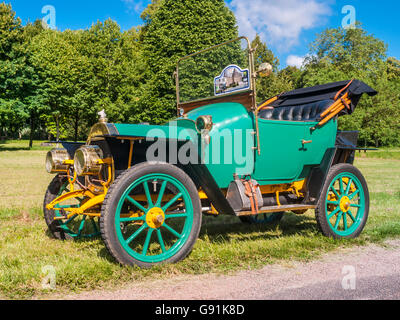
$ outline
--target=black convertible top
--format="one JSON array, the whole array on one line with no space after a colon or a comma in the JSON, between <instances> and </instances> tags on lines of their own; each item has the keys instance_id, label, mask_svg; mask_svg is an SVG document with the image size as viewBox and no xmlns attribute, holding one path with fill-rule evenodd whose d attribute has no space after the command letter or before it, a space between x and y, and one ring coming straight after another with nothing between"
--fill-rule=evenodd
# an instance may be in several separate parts
<instances>
[{"instance_id":1,"label":"black convertible top","mask_svg":"<svg viewBox=\"0 0 400 320\"><path fill-rule=\"evenodd\" d=\"M295 91L286 92L278 96L278 100L268 105L273 107L298 106L325 100L336 100L342 98L347 92L349 98L351 101L350 109L343 110L344 113L349 114L353 113L354 110L363 94L365 93L371 96L373 96L379 93L363 82L355 79L351 80L337 82L305 88L294 90Z\"/></svg>"}]
</instances>

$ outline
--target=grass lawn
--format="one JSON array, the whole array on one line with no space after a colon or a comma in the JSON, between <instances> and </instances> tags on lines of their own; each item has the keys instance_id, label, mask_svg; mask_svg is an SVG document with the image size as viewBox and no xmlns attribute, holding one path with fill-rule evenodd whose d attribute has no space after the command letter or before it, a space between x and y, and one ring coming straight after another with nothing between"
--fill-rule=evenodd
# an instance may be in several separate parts
<instances>
[{"instance_id":1,"label":"grass lawn","mask_svg":"<svg viewBox=\"0 0 400 320\"><path fill-rule=\"evenodd\" d=\"M154 267L150 270L142 270L135 267L124 267L115 263L106 250L101 239L64 242L55 240L50 237L43 219L41 207L44 193L52 177L44 171L44 161L47 148L41 146L36 142L33 150L26 150L28 142L14 142L0 143L0 296L7 299L24 298L42 298L52 292L42 289L42 280L46 274L42 271L45 266L54 266L56 273L56 292L60 293L83 290L115 287L127 281L140 281L158 278L171 278L179 274L224 273L242 269L261 267L266 264L282 261L301 260L309 260L334 249L355 245L360 245L400 236L400 183L400 150L394 150L392 156L378 154L387 151L375 151L375 154L360 154L355 163L365 176L368 182L371 195L371 205L370 216L366 228L361 237L355 240L334 240L326 238L318 231L312 210L302 217L288 213L279 225L267 226L250 226L242 224L238 218L222 216L217 218L204 217L201 233L192 253L187 259L177 264Z\"/></svg>"},{"instance_id":2,"label":"grass lawn","mask_svg":"<svg viewBox=\"0 0 400 320\"><path fill-rule=\"evenodd\" d=\"M385 149L374 150L366 152L362 151L360 152L356 152L359 157L371 158L390 159L395 159L400 160L400 149L389 148L385 148Z\"/></svg>"}]
</instances>

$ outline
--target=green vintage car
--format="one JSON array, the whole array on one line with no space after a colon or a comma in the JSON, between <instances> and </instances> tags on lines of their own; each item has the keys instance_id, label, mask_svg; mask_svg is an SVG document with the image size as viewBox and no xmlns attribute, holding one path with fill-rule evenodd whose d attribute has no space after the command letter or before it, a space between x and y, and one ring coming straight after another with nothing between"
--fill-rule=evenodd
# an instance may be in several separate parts
<instances>
[{"instance_id":1,"label":"green vintage car","mask_svg":"<svg viewBox=\"0 0 400 320\"><path fill-rule=\"evenodd\" d=\"M100 121L92 127L86 144L63 142L63 148L55 148L46 155L46 171L57 175L50 184L44 198L44 217L51 233L58 239L73 239L101 235L110 254L121 264L149 267L156 264L177 262L185 258L191 251L198 237L202 222L202 215L233 215L246 224L278 222L286 211L302 214L311 209L315 210L317 223L324 235L335 238L355 238L361 233L367 221L369 210L369 194L366 181L358 169L353 166L358 132L338 132L337 117L351 114L364 93L372 96L378 93L362 82L354 79L282 93L257 105L256 79L271 72L271 67L264 62L257 71L254 67L254 52L247 38L241 37L180 59L176 68L177 118L163 125L108 123L104 112L100 112Z\"/></svg>"}]
</instances>

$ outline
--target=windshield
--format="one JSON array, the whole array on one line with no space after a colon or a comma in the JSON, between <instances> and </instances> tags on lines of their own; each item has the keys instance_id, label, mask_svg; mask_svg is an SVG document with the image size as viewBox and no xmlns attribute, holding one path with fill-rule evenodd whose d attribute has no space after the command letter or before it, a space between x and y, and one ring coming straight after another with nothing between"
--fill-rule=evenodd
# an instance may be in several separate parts
<instances>
[{"instance_id":1,"label":"windshield","mask_svg":"<svg viewBox=\"0 0 400 320\"><path fill-rule=\"evenodd\" d=\"M178 64L177 74L177 86L178 104L215 97L242 91L251 90L251 74L249 56L249 43L247 38L240 38L224 44L213 47L187 57L181 59Z\"/></svg>"}]
</instances>

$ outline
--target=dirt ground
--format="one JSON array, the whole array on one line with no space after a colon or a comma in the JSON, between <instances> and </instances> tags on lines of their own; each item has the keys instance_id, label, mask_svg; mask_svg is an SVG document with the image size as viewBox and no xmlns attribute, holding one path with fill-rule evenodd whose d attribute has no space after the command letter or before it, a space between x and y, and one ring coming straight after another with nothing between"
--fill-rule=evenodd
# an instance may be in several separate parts
<instances>
[{"instance_id":1,"label":"dirt ground","mask_svg":"<svg viewBox=\"0 0 400 320\"><path fill-rule=\"evenodd\" d=\"M278 264L266 266L259 270L252 270L242 271L232 275L218 275L182 276L172 279L140 283L129 283L123 288L111 291L92 291L79 294L60 297L55 295L54 299L80 300L145 300L149 299L156 300L272 300L280 299L303 300L335 299L334 300L400 299L400 240L386 241L382 246L373 245L348 249L340 249L317 260L305 263L295 262L283 265Z\"/></svg>"}]
</instances>

